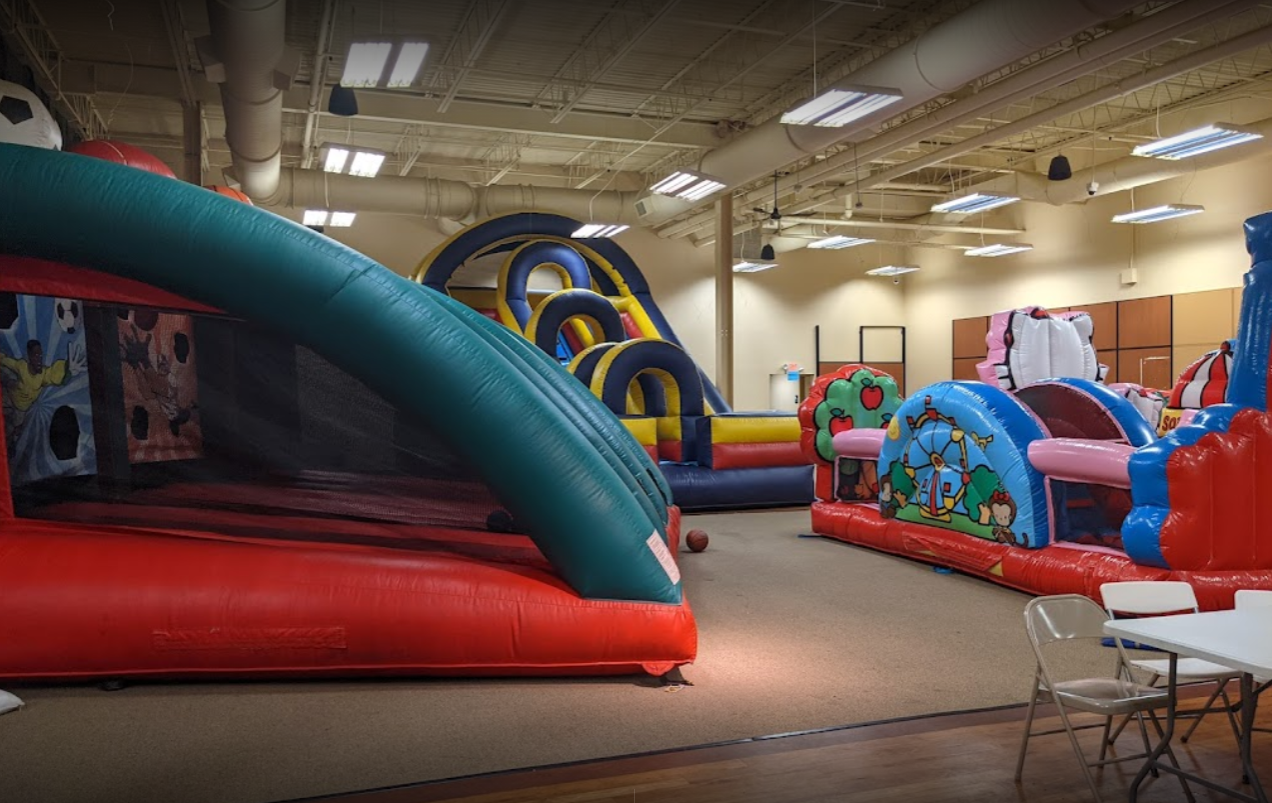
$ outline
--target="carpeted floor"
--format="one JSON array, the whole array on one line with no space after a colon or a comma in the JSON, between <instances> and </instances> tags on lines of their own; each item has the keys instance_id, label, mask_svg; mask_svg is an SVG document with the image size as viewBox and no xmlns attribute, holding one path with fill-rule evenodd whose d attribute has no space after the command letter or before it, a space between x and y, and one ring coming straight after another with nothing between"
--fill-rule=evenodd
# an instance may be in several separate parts
<instances>
[{"instance_id":1,"label":"carpeted floor","mask_svg":"<svg viewBox=\"0 0 1272 803\"><path fill-rule=\"evenodd\" d=\"M686 588L700 623L700 660L683 671L693 687L664 688L640 678L585 680L481 680L153 685L106 693L94 687L13 688L28 702L26 710L0 719L0 798L8 803L137 803L257 803L949 710L963 710L1025 700L1034 664L1023 630L1024 595L977 580L823 539L796 537L808 527L808 512L796 510L694 516L685 524L711 533L709 550L682 557ZM1110 671L1107 655L1097 665L1072 657L1075 671Z\"/></svg>"}]
</instances>

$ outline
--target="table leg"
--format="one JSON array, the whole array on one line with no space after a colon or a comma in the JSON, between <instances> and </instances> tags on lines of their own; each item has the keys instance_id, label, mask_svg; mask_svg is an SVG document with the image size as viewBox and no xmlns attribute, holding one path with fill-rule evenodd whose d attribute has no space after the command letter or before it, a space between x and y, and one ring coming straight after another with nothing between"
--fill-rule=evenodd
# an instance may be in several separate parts
<instances>
[{"instance_id":1,"label":"table leg","mask_svg":"<svg viewBox=\"0 0 1272 803\"><path fill-rule=\"evenodd\" d=\"M1165 729L1158 744L1149 755L1133 781L1129 793L1129 803L1137 803L1139 788L1150 773L1157 767L1158 761L1169 745L1174 733L1177 695L1177 654L1172 652L1169 656L1169 666L1167 692L1167 716Z\"/></svg>"},{"instance_id":2,"label":"table leg","mask_svg":"<svg viewBox=\"0 0 1272 803\"><path fill-rule=\"evenodd\" d=\"M1244 772L1256 800L1262 803L1268 803L1268 799L1260 783L1251 759L1252 745L1252 737L1259 695L1255 693L1252 674L1242 673L1240 682L1241 692L1241 736L1240 751Z\"/></svg>"}]
</instances>

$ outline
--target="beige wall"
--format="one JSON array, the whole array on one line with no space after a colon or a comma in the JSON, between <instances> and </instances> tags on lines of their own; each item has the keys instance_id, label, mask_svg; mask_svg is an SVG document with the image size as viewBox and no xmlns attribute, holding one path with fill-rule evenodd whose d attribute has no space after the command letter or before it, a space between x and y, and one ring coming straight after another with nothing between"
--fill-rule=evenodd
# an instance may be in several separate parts
<instances>
[{"instance_id":1,"label":"beige wall","mask_svg":"<svg viewBox=\"0 0 1272 803\"><path fill-rule=\"evenodd\" d=\"M1061 307L1106 301L1237 287L1249 265L1241 227L1245 218L1272 209L1272 158L1262 158L1136 189L1134 197L1135 209L1173 202L1203 204L1207 212L1175 221L1136 226L1110 223L1111 215L1131 209L1131 193L1120 193L1065 207L1021 203L1006 208L994 222L1022 224L1027 231L1017 239L1035 245L1035 251L994 259L966 258L955 252L916 248L910 258L924 267L905 285L904 314L910 340L909 377L912 388L951 377L951 321L1031 304ZM1121 272L1135 267L1139 282L1126 286L1120 280Z\"/></svg>"}]
</instances>

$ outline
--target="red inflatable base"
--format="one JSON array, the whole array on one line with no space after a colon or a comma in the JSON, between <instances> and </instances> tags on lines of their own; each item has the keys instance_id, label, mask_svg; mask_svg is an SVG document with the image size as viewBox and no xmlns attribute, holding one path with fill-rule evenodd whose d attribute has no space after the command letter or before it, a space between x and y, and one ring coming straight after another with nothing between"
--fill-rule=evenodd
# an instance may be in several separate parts
<instances>
[{"instance_id":1,"label":"red inflatable base","mask_svg":"<svg viewBox=\"0 0 1272 803\"><path fill-rule=\"evenodd\" d=\"M1029 593L1042 595L1078 593L1100 602L1099 588L1102 583L1131 580L1184 580L1193 585L1202 610L1231 609L1237 588L1272 589L1272 571L1184 572L1137 565L1124 554L1057 544L1038 549L1025 549L930 526L881 517L878 506L870 503L815 502L812 507L812 526L815 533L835 539L948 567Z\"/></svg>"},{"instance_id":2,"label":"red inflatable base","mask_svg":"<svg viewBox=\"0 0 1272 803\"><path fill-rule=\"evenodd\" d=\"M210 535L200 533L11 519L0 531L0 679L200 678L304 676L454 675L662 674L696 657L696 628L689 606L582 599L551 571L528 538L441 530L407 548ZM672 515L672 548L678 543L678 516Z\"/></svg>"}]
</instances>

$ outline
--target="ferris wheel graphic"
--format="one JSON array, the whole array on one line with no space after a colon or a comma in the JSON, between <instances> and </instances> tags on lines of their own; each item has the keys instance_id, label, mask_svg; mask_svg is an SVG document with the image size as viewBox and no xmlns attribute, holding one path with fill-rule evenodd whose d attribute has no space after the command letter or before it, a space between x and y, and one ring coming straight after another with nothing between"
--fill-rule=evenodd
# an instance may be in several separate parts
<instances>
[{"instance_id":1,"label":"ferris wheel graphic","mask_svg":"<svg viewBox=\"0 0 1272 803\"><path fill-rule=\"evenodd\" d=\"M916 507L922 517L948 523L955 512L967 512L961 508L971 480L967 442L970 437L982 450L991 440L993 436L982 438L959 427L955 420L931 407L928 398L923 416L906 418L913 434L902 456L903 469L914 482Z\"/></svg>"}]
</instances>

